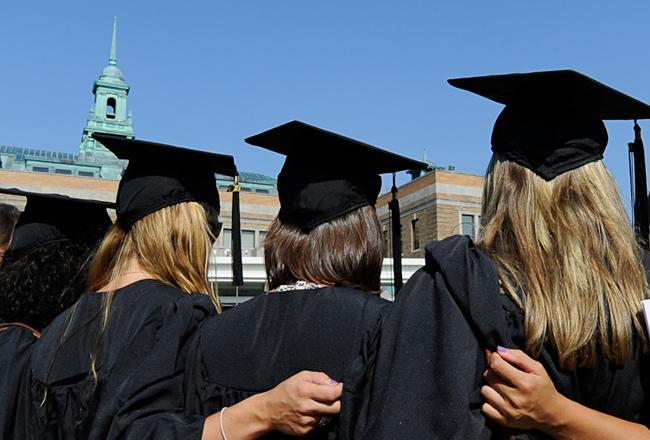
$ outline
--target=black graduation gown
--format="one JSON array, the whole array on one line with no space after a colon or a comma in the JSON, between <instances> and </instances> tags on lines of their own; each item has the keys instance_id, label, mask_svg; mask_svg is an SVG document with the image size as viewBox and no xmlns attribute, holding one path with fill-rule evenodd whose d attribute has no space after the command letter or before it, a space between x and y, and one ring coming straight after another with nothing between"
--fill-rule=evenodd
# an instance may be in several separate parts
<instances>
[{"instance_id":1,"label":"black graduation gown","mask_svg":"<svg viewBox=\"0 0 650 440\"><path fill-rule=\"evenodd\" d=\"M342 381L347 367L367 330L375 325L389 302L356 289L341 287L326 287L318 289L271 293L259 296L233 309L205 321L200 327L193 358L189 360L187 375L188 384L187 413L207 416L257 393L267 391L291 376L303 370L322 371L337 381ZM314 434L308 438L331 438L334 430L333 423L330 427ZM271 433L263 438L289 438L279 433Z\"/></svg>"},{"instance_id":2,"label":"black graduation gown","mask_svg":"<svg viewBox=\"0 0 650 440\"><path fill-rule=\"evenodd\" d=\"M454 236L439 242L428 242L426 249L426 265L412 277L399 294L393 306L380 326L366 338L345 382L339 435L341 439L486 439L498 436L495 426L487 422L480 412L482 375L487 366L483 349L494 351L497 345L513 348L522 348L524 344L523 313L506 295L501 294L495 264L477 249L468 237ZM545 350L539 358L560 392L585 405L626 419L643 422L647 406L648 386L642 382L641 372L647 358L635 358L620 369L601 361L596 368L568 373L561 370L555 357ZM517 438L541 438L540 433L521 433Z\"/></svg>"},{"instance_id":3,"label":"black graduation gown","mask_svg":"<svg viewBox=\"0 0 650 440\"><path fill-rule=\"evenodd\" d=\"M25 401L21 405L26 437L33 439L104 439L125 438L133 420L147 420L147 414L158 412L157 405L182 408L182 372L185 366L188 342L202 319L214 313L215 309L207 296L198 294L187 295L178 289L153 280L143 280L117 290L111 306L108 325L100 336L103 293L84 294L76 304L54 320L34 347L29 370L29 389L25 391ZM132 434L131 438L154 438L148 434L158 429L154 421L146 425L148 431L142 430ZM159 383L164 384L165 393L154 402L149 400L151 390L156 390ZM189 431L180 433L179 438L188 433L201 436L202 423L198 423ZM97 380L92 376L90 356L93 352L97 354L96 369ZM142 389L148 389L150 394L140 395Z\"/></svg>"},{"instance_id":4,"label":"black graduation gown","mask_svg":"<svg viewBox=\"0 0 650 440\"><path fill-rule=\"evenodd\" d=\"M37 338L32 330L16 325L11 325L0 330L0 439L8 439L13 438L13 434L15 422L16 403L18 399L22 374L29 360L31 349Z\"/></svg>"}]
</instances>

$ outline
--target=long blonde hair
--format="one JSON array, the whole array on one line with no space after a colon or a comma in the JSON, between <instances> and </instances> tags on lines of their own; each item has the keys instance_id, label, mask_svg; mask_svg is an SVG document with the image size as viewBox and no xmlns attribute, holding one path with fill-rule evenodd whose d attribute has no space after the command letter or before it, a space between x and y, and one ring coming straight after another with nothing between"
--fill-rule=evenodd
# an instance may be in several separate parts
<instances>
[{"instance_id":1,"label":"long blonde hair","mask_svg":"<svg viewBox=\"0 0 650 440\"><path fill-rule=\"evenodd\" d=\"M545 342L557 353L562 368L573 370L577 367L593 366L601 354L608 360L620 365L630 358L636 349L646 349L647 342L640 316L640 302L647 297L648 287L641 260L640 252L612 176L600 160L565 173L547 182L525 168L495 154L489 165L484 188L481 227L477 244L497 263L501 282L508 294L525 310L526 349L537 356Z\"/></svg>"},{"instance_id":2,"label":"long blonde hair","mask_svg":"<svg viewBox=\"0 0 650 440\"><path fill-rule=\"evenodd\" d=\"M161 282L178 288L187 293L193 292L207 294L220 313L221 307L217 292L212 288L208 278L208 261L211 250L211 234L207 219L206 210L198 202L185 202L166 207L154 212L139 220L127 231L117 224L113 225L99 247L90 267L88 282L90 291L98 291L107 285L114 285L116 281L125 271L130 259L135 258L143 270ZM114 291L107 291L104 298L103 317L103 327L107 322Z\"/></svg>"}]
</instances>

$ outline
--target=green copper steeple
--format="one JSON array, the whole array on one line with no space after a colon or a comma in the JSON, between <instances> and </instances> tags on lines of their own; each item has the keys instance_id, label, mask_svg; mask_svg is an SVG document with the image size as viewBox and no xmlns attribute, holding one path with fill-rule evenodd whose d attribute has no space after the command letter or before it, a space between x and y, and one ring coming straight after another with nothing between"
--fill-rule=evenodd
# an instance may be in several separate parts
<instances>
[{"instance_id":1,"label":"green copper steeple","mask_svg":"<svg viewBox=\"0 0 650 440\"><path fill-rule=\"evenodd\" d=\"M132 115L130 111L127 112L127 98L130 88L124 79L122 72L117 66L117 17L113 21L113 29L110 53L108 65L103 69L98 79L94 82L92 91L95 97L94 103L91 108L88 116L87 123L83 131L80 152L86 159L95 161L106 160L108 155L114 157L109 151L92 139L91 133L98 132L121 135L132 139L135 135L133 128Z\"/></svg>"}]
</instances>

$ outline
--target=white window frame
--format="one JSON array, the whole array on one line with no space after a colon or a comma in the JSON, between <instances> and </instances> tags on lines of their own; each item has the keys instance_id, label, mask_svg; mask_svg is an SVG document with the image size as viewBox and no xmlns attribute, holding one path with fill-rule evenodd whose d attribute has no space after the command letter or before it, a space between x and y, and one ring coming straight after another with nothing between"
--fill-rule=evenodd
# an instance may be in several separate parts
<instances>
[{"instance_id":1,"label":"white window frame","mask_svg":"<svg viewBox=\"0 0 650 440\"><path fill-rule=\"evenodd\" d=\"M459 233L464 236L463 229L463 216L465 215L473 217L473 233L474 237L471 239L475 240L478 236L479 229L480 223L480 214L471 213L467 212L459 211L458 217Z\"/></svg>"}]
</instances>

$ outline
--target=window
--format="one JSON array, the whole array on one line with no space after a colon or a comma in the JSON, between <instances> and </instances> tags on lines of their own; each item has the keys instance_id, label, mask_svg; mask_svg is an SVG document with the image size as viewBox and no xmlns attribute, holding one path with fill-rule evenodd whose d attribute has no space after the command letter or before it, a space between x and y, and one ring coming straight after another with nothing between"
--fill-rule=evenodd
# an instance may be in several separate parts
<instances>
[{"instance_id":1,"label":"window","mask_svg":"<svg viewBox=\"0 0 650 440\"><path fill-rule=\"evenodd\" d=\"M232 233L231 229L223 229L222 235L222 239L223 247L229 249L231 248L232 240Z\"/></svg>"},{"instance_id":2,"label":"window","mask_svg":"<svg viewBox=\"0 0 650 440\"><path fill-rule=\"evenodd\" d=\"M36 166L32 167L32 171L37 172L42 172L47 173L49 172L49 168L45 167L41 167Z\"/></svg>"},{"instance_id":3,"label":"window","mask_svg":"<svg viewBox=\"0 0 650 440\"><path fill-rule=\"evenodd\" d=\"M468 214L461 214L461 231L463 235L468 235L470 238L475 239L475 219L474 215Z\"/></svg>"},{"instance_id":4,"label":"window","mask_svg":"<svg viewBox=\"0 0 650 440\"><path fill-rule=\"evenodd\" d=\"M267 232L265 231L260 231L259 234L259 245L262 246L264 245L264 242L266 238Z\"/></svg>"},{"instance_id":5,"label":"window","mask_svg":"<svg viewBox=\"0 0 650 440\"><path fill-rule=\"evenodd\" d=\"M241 245L242 249L255 249L255 231L251 230L241 230ZM222 247L229 249L232 247L232 229L223 229L222 236Z\"/></svg>"},{"instance_id":6,"label":"window","mask_svg":"<svg viewBox=\"0 0 650 440\"><path fill-rule=\"evenodd\" d=\"M258 188L255 190L256 193L269 194L269 190L268 189L264 189Z\"/></svg>"},{"instance_id":7,"label":"window","mask_svg":"<svg viewBox=\"0 0 650 440\"><path fill-rule=\"evenodd\" d=\"M228 185L219 185L218 190L224 192L228 192L230 188Z\"/></svg>"},{"instance_id":8,"label":"window","mask_svg":"<svg viewBox=\"0 0 650 440\"><path fill-rule=\"evenodd\" d=\"M89 171L79 171L78 174L79 176L88 177L94 177L94 173Z\"/></svg>"},{"instance_id":9,"label":"window","mask_svg":"<svg viewBox=\"0 0 650 440\"><path fill-rule=\"evenodd\" d=\"M252 192L252 189L250 187L246 187L242 186L241 189L242 192Z\"/></svg>"},{"instance_id":10,"label":"window","mask_svg":"<svg viewBox=\"0 0 650 440\"><path fill-rule=\"evenodd\" d=\"M241 239L242 249L254 249L255 247L255 231L251 230L242 230L241 233Z\"/></svg>"},{"instance_id":11,"label":"window","mask_svg":"<svg viewBox=\"0 0 650 440\"><path fill-rule=\"evenodd\" d=\"M116 107L116 102L115 98L110 97L107 101L106 108L106 118L111 119L115 119Z\"/></svg>"},{"instance_id":12,"label":"window","mask_svg":"<svg viewBox=\"0 0 650 440\"><path fill-rule=\"evenodd\" d=\"M412 250L418 250L420 247L419 234L418 223L418 219L416 218L411 220L411 228L412 246Z\"/></svg>"},{"instance_id":13,"label":"window","mask_svg":"<svg viewBox=\"0 0 650 440\"><path fill-rule=\"evenodd\" d=\"M55 169L55 173L57 174L70 175L72 174L72 171L68 169Z\"/></svg>"}]
</instances>

